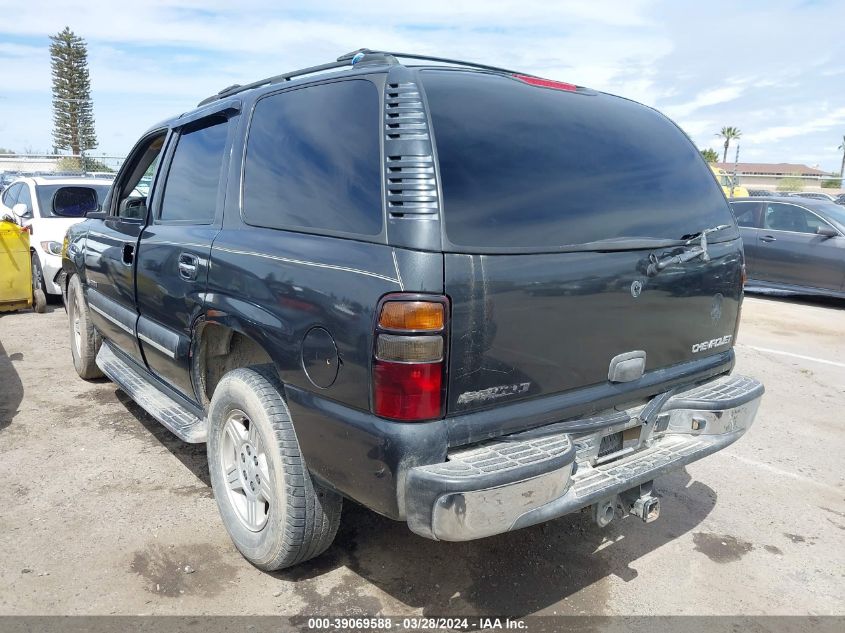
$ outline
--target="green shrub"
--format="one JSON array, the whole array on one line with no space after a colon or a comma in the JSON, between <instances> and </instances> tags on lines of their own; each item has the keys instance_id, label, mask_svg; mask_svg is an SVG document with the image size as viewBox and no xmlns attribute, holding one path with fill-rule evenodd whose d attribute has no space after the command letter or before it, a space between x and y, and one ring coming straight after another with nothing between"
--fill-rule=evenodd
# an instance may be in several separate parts
<instances>
[{"instance_id":1,"label":"green shrub","mask_svg":"<svg viewBox=\"0 0 845 633\"><path fill-rule=\"evenodd\" d=\"M778 183L777 188L778 191L786 191L790 192L795 191L803 191L804 185L803 179L796 175L781 179Z\"/></svg>"},{"instance_id":2,"label":"green shrub","mask_svg":"<svg viewBox=\"0 0 845 633\"><path fill-rule=\"evenodd\" d=\"M821 188L827 188L838 189L842 181L838 178L832 178L821 181Z\"/></svg>"}]
</instances>

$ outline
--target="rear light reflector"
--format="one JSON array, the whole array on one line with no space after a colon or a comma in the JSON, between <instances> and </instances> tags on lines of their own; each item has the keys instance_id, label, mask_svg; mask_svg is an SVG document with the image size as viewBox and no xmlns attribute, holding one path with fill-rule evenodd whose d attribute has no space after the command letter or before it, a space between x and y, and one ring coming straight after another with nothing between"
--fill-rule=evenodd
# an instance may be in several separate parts
<instances>
[{"instance_id":1,"label":"rear light reflector","mask_svg":"<svg viewBox=\"0 0 845 633\"><path fill-rule=\"evenodd\" d=\"M398 420L421 420L441 417L442 401L442 362L413 364L378 361L374 362L374 408L377 415Z\"/></svg>"},{"instance_id":2,"label":"rear light reflector","mask_svg":"<svg viewBox=\"0 0 845 633\"><path fill-rule=\"evenodd\" d=\"M513 77L530 85L566 91L577 91L578 87L576 85L565 82L518 74L514 74Z\"/></svg>"},{"instance_id":3,"label":"rear light reflector","mask_svg":"<svg viewBox=\"0 0 845 633\"><path fill-rule=\"evenodd\" d=\"M389 330L414 331L441 331L444 326L444 304L439 302L413 301L388 301L383 304L379 319L379 327Z\"/></svg>"},{"instance_id":4,"label":"rear light reflector","mask_svg":"<svg viewBox=\"0 0 845 633\"><path fill-rule=\"evenodd\" d=\"M401 336L386 334L380 334L377 339L376 352L376 360L411 363L437 363L443 359L443 338L439 336Z\"/></svg>"}]
</instances>

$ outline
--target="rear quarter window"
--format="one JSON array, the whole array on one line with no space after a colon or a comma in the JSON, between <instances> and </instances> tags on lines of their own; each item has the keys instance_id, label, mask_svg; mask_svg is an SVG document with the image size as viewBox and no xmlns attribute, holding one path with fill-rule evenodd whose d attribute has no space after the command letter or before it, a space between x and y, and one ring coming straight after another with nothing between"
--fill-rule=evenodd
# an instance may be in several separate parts
<instances>
[{"instance_id":1,"label":"rear quarter window","mask_svg":"<svg viewBox=\"0 0 845 633\"><path fill-rule=\"evenodd\" d=\"M365 80L349 80L296 89L260 99L254 109L247 142L243 181L243 215L247 224L278 229L287 228L309 232L342 233L375 236L382 232L383 221L381 180L379 92L373 83Z\"/></svg>"},{"instance_id":2,"label":"rear quarter window","mask_svg":"<svg viewBox=\"0 0 845 633\"><path fill-rule=\"evenodd\" d=\"M735 225L726 200L696 148L673 123L654 110L619 97L593 93L575 93L532 86L506 76L470 72L431 70L422 72L435 137L442 190L446 237L453 245L480 248L510 248L548 250L598 241L632 237L674 240L720 224ZM719 236L719 240L738 236L736 229Z\"/></svg>"}]
</instances>

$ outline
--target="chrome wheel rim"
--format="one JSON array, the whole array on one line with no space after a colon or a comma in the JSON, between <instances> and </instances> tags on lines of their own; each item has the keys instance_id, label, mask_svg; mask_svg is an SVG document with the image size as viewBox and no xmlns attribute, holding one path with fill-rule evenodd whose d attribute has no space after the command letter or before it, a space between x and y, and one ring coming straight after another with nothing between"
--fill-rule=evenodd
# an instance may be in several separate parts
<instances>
[{"instance_id":1,"label":"chrome wheel rim","mask_svg":"<svg viewBox=\"0 0 845 633\"><path fill-rule=\"evenodd\" d=\"M273 485L270 478L265 445L256 425L241 410L232 410L226 420L221 441L220 464L225 483L227 496L238 518L249 531L258 532L266 525L273 500Z\"/></svg>"},{"instance_id":2,"label":"chrome wheel rim","mask_svg":"<svg viewBox=\"0 0 845 633\"><path fill-rule=\"evenodd\" d=\"M81 320L79 314L79 308L77 299L74 297L72 301L72 324L71 322L73 342L77 356L81 355L81 343L82 335Z\"/></svg>"}]
</instances>

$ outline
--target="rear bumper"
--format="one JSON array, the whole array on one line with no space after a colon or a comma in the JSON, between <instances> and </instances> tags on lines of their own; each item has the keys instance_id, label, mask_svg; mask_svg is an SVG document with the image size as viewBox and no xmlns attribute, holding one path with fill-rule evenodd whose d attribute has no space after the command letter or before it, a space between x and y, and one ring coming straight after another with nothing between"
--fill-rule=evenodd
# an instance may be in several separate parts
<instances>
[{"instance_id":1,"label":"rear bumper","mask_svg":"<svg viewBox=\"0 0 845 633\"><path fill-rule=\"evenodd\" d=\"M765 388L759 381L741 376L724 376L671 395L657 396L643 408L620 415L618 423L593 430L568 423L565 432L552 425L450 453L448 462L411 468L405 482L406 519L412 531L428 538L451 541L471 540L533 525L604 501L726 447L743 435L753 422ZM633 444L612 454L599 456L603 438L627 431L627 435L638 434Z\"/></svg>"}]
</instances>

